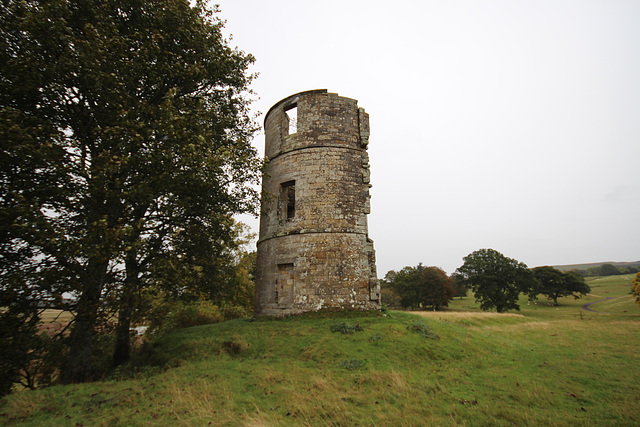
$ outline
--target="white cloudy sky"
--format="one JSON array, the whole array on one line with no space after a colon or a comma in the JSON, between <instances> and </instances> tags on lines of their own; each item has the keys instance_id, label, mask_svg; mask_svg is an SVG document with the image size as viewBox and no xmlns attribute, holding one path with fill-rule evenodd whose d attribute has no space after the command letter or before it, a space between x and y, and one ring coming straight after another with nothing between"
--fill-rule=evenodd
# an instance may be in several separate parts
<instances>
[{"instance_id":1,"label":"white cloudy sky","mask_svg":"<svg viewBox=\"0 0 640 427\"><path fill-rule=\"evenodd\" d=\"M372 211L369 217L369 235L375 241L379 277L389 270L419 263L438 266L451 273L462 264L462 257L479 248L493 248L530 266L607 261L640 261L640 1L634 0L422 0L370 1L352 0L220 0L221 17L227 20L226 30L234 36L231 44L257 57L253 70L261 74L252 87L261 98L254 103L254 111L263 113L279 100L298 91L323 88L357 100L371 116ZM264 134L258 134L253 144L263 153Z\"/></svg>"}]
</instances>

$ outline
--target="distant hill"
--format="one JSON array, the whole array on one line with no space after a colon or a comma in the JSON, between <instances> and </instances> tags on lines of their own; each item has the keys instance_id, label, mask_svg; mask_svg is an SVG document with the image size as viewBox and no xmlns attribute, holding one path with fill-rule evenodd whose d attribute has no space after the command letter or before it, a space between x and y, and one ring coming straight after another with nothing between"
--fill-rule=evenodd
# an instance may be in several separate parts
<instances>
[{"instance_id":1,"label":"distant hill","mask_svg":"<svg viewBox=\"0 0 640 427\"><path fill-rule=\"evenodd\" d=\"M558 265L554 265L553 267L561 271L580 270L587 270L588 268L599 267L604 264L609 264L613 265L617 267L629 267L633 266L640 267L640 261L630 262L613 262L609 261L607 262L590 263L582 264Z\"/></svg>"}]
</instances>

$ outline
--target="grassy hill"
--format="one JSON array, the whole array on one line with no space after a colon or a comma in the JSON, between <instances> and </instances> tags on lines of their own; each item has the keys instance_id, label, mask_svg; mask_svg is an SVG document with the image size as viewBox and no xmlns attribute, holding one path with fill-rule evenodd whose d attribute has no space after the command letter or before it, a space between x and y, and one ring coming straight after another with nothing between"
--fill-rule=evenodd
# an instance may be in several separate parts
<instances>
[{"instance_id":1,"label":"grassy hill","mask_svg":"<svg viewBox=\"0 0 640 427\"><path fill-rule=\"evenodd\" d=\"M112 379L89 384L53 387L35 392L18 392L0 402L0 423L27 425L226 425L237 426L304 425L569 425L639 425L640 419L636 404L640 399L640 378L639 361L640 311L629 294L631 276L591 279L593 294L582 300L564 299L561 307L553 307L543 301L531 306L522 299L522 311L503 314L480 312L472 297L455 300L449 312L410 313L392 312L385 316L369 313L336 313L303 316L281 320L239 320L175 331L148 348L144 356L148 366L131 378ZM579 309L581 305L591 302L595 313Z\"/></svg>"},{"instance_id":2,"label":"grassy hill","mask_svg":"<svg viewBox=\"0 0 640 427\"><path fill-rule=\"evenodd\" d=\"M581 270L586 270L589 268L599 267L605 264L609 264L613 265L617 267L630 267L634 266L636 267L640 266L640 261L633 262L606 262L590 263L580 264L560 265L552 266L560 271Z\"/></svg>"}]
</instances>

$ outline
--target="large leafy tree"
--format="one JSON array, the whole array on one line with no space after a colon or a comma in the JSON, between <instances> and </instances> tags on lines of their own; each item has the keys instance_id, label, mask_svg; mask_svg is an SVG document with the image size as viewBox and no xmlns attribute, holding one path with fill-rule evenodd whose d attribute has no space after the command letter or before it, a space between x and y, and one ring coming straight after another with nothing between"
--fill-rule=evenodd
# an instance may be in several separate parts
<instances>
[{"instance_id":1,"label":"large leafy tree","mask_svg":"<svg viewBox=\"0 0 640 427\"><path fill-rule=\"evenodd\" d=\"M530 293L534 282L530 271L525 264L514 259L506 257L496 250L490 249L480 249L463 258L464 263L457 271L462 276L474 293L476 299L480 304L482 310L488 310L494 308L500 313L512 309L520 310L518 300L521 292Z\"/></svg>"},{"instance_id":2,"label":"large leafy tree","mask_svg":"<svg viewBox=\"0 0 640 427\"><path fill-rule=\"evenodd\" d=\"M71 350L61 377L66 383L91 379L94 338L107 295L111 293L119 312L119 331L115 357L117 364L128 357L128 327L139 287L160 280L158 273L173 270L175 277L213 265L234 238L232 214L255 211L257 196L251 185L259 178L259 162L249 140L256 128L247 111L249 84L253 77L247 70L254 57L229 46L221 34L222 21L200 1L191 6L187 0L64 0L32 1L2 0L1 16L0 101L2 153L2 225L0 235L3 275L12 279L3 283L3 290L29 302L38 299L60 300L63 291L76 296L75 319L68 339ZM19 274L9 266L25 266L24 274Z\"/></svg>"},{"instance_id":3,"label":"large leafy tree","mask_svg":"<svg viewBox=\"0 0 640 427\"><path fill-rule=\"evenodd\" d=\"M408 307L415 308L420 307L425 308L429 307L435 310L448 306L448 302L452 299L455 293L452 280L442 269L435 267L424 267L421 263L415 267L408 266L397 272L393 271L388 272L385 278L385 283L389 285L400 298L400 303L404 308Z\"/></svg>"},{"instance_id":4,"label":"large leafy tree","mask_svg":"<svg viewBox=\"0 0 640 427\"><path fill-rule=\"evenodd\" d=\"M550 266L532 268L533 275L537 282L536 284L535 293L539 293L554 301L554 305L558 305L558 298L568 296L573 296L577 299L591 291L589 286L586 283L583 277L571 272L564 273Z\"/></svg>"}]
</instances>

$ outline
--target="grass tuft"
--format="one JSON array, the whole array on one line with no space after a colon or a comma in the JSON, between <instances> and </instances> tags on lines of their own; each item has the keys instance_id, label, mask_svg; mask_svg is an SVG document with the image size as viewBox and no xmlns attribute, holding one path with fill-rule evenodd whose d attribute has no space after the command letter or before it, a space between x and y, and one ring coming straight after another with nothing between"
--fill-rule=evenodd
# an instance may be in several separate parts
<instances>
[{"instance_id":1,"label":"grass tuft","mask_svg":"<svg viewBox=\"0 0 640 427\"><path fill-rule=\"evenodd\" d=\"M425 324L421 322L415 322L408 326L407 325L407 330L417 333L423 336L428 339L436 340L440 338L430 327Z\"/></svg>"},{"instance_id":2,"label":"grass tuft","mask_svg":"<svg viewBox=\"0 0 640 427\"><path fill-rule=\"evenodd\" d=\"M345 322L341 322L343 323L333 324L330 328L331 332L339 332L343 334L352 334L355 332L363 331L363 329L358 323L354 324L349 323Z\"/></svg>"}]
</instances>

